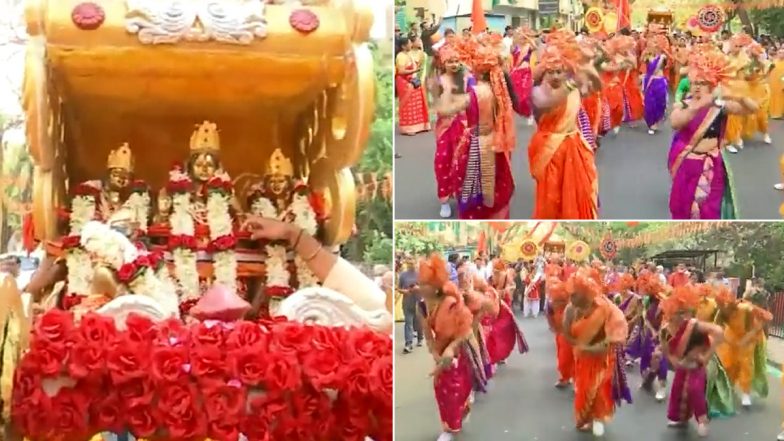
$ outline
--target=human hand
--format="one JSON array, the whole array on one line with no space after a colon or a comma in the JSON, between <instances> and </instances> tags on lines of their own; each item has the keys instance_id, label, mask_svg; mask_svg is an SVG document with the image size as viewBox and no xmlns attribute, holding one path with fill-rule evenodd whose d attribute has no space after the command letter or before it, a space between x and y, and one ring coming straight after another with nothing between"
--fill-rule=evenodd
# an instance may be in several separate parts
<instances>
[{"instance_id":1,"label":"human hand","mask_svg":"<svg viewBox=\"0 0 784 441\"><path fill-rule=\"evenodd\" d=\"M242 225L242 229L251 233L251 238L254 240L264 239L265 240L283 240L292 241L298 233L294 225L274 219L265 218L260 216L250 215L245 220Z\"/></svg>"}]
</instances>

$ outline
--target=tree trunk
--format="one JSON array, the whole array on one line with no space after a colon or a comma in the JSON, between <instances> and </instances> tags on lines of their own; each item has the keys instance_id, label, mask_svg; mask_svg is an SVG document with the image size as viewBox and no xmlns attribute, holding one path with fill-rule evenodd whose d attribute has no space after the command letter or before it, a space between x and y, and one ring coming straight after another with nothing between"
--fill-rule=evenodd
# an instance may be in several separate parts
<instances>
[{"instance_id":1,"label":"tree trunk","mask_svg":"<svg viewBox=\"0 0 784 441\"><path fill-rule=\"evenodd\" d=\"M751 35L756 37L756 31L747 11L744 6L743 0L736 2L736 13L742 24L745 31Z\"/></svg>"}]
</instances>

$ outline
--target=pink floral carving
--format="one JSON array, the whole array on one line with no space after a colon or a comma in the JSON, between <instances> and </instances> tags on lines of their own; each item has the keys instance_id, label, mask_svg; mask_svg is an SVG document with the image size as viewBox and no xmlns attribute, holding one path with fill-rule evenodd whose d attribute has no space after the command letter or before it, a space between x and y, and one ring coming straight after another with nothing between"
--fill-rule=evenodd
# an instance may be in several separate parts
<instances>
[{"instance_id":1,"label":"pink floral carving","mask_svg":"<svg viewBox=\"0 0 784 441\"><path fill-rule=\"evenodd\" d=\"M316 30L320 24L318 16L310 10L305 9L301 9L292 12L289 19L292 27L302 33L310 33Z\"/></svg>"},{"instance_id":2,"label":"pink floral carving","mask_svg":"<svg viewBox=\"0 0 784 441\"><path fill-rule=\"evenodd\" d=\"M94 30L99 28L103 23L105 19L105 13L102 7L95 3L89 2L85 2L77 5L72 12L72 20L79 29L86 30Z\"/></svg>"}]
</instances>

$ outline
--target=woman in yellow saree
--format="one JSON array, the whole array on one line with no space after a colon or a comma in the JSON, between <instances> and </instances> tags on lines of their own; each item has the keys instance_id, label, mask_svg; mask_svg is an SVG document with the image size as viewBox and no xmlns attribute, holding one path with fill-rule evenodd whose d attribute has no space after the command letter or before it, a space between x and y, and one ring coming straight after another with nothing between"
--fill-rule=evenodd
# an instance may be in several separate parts
<instances>
[{"instance_id":1,"label":"woman in yellow saree","mask_svg":"<svg viewBox=\"0 0 784 441\"><path fill-rule=\"evenodd\" d=\"M606 296L601 294L601 289L588 269L581 269L569 279L567 287L571 297L570 304L566 309L563 328L566 338L575 348L575 413L577 429L581 431L593 431L594 436L600 437L604 435L604 424L610 420L622 398L631 399L623 392L629 389L625 382L625 375L618 362L628 335L628 326L623 312Z\"/></svg>"},{"instance_id":2,"label":"woman in yellow saree","mask_svg":"<svg viewBox=\"0 0 784 441\"><path fill-rule=\"evenodd\" d=\"M770 90L770 95L769 114L771 119L779 119L784 118L784 46L777 50L774 61L773 68L768 75L768 79Z\"/></svg>"}]
</instances>

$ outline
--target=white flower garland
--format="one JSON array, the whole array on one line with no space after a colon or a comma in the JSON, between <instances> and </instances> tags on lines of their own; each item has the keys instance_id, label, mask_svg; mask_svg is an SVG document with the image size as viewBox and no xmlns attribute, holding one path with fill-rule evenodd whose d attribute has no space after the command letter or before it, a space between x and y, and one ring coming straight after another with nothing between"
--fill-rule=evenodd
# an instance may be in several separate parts
<instances>
[{"instance_id":1,"label":"white flower garland","mask_svg":"<svg viewBox=\"0 0 784 441\"><path fill-rule=\"evenodd\" d=\"M294 223L306 233L311 236L315 236L318 231L318 223L316 214L306 194L295 194L291 207L295 216ZM301 256L296 255L295 260L297 271L298 288L301 289L317 286L319 282L314 273L309 269L308 264Z\"/></svg>"},{"instance_id":2,"label":"white flower garland","mask_svg":"<svg viewBox=\"0 0 784 441\"><path fill-rule=\"evenodd\" d=\"M132 210L134 221L138 223L138 227L142 232L147 232L151 202L149 192L133 192L124 205Z\"/></svg>"},{"instance_id":3,"label":"white flower garland","mask_svg":"<svg viewBox=\"0 0 784 441\"><path fill-rule=\"evenodd\" d=\"M266 245L265 249L267 254L266 267L267 285L275 287L290 287L290 274L286 266L287 260L287 255L286 248L281 245ZM271 200L261 197L255 200L251 207L252 213L266 218L274 219L278 218L277 210Z\"/></svg>"},{"instance_id":4,"label":"white flower garland","mask_svg":"<svg viewBox=\"0 0 784 441\"><path fill-rule=\"evenodd\" d=\"M181 301L199 298L200 292L200 288L196 254L193 250L186 248L180 247L172 250L175 269L175 274L182 292L181 295ZM195 232L194 222L190 212L190 194L186 192L173 195L172 200L172 214L170 217L171 231L171 235L193 237Z\"/></svg>"},{"instance_id":5,"label":"white flower garland","mask_svg":"<svg viewBox=\"0 0 784 441\"><path fill-rule=\"evenodd\" d=\"M267 255L267 286L290 288L291 275L287 268L288 257L286 248L281 245L266 245ZM316 214L307 195L295 193L291 205L291 211L294 215L294 223L308 235L315 236L318 231L319 226ZM319 282L315 275L309 268L307 262L297 254L294 259L298 285L299 289L317 286ZM264 197L260 197L251 205L251 212L262 217L281 220L282 215L271 201Z\"/></svg>"},{"instance_id":6,"label":"white flower garland","mask_svg":"<svg viewBox=\"0 0 784 441\"><path fill-rule=\"evenodd\" d=\"M84 296L88 295L91 289L92 272L92 265L90 257L83 249L77 247L68 251L66 258L68 294ZM89 222L93 220L96 214L96 202L94 196L82 195L73 197L69 223L70 230L69 236L80 236L85 225Z\"/></svg>"},{"instance_id":7,"label":"white flower garland","mask_svg":"<svg viewBox=\"0 0 784 441\"><path fill-rule=\"evenodd\" d=\"M232 219L230 213L230 196L224 193L217 191L210 191L207 201L207 221L210 233L211 242L223 237L233 237L233 230ZM213 256L213 263L215 282L224 286L234 293L237 289L237 264L235 252L231 250L216 251ZM226 173L221 173L216 175L214 179L219 179L223 182L231 182L229 177Z\"/></svg>"}]
</instances>

